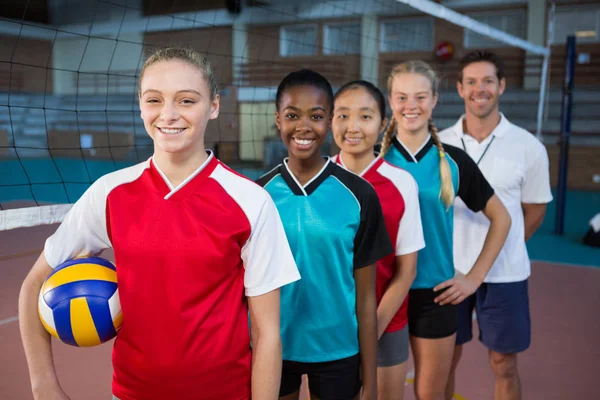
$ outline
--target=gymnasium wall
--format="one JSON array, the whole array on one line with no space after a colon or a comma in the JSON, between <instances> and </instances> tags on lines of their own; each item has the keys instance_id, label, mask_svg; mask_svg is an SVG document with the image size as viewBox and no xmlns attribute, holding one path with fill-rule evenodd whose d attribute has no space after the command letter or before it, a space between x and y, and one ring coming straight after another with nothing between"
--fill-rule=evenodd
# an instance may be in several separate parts
<instances>
[{"instance_id":1,"label":"gymnasium wall","mask_svg":"<svg viewBox=\"0 0 600 400\"><path fill-rule=\"evenodd\" d=\"M592 180L596 174L600 180L600 146L571 145L568 154L569 159L568 168L567 188L573 190L579 190L600 191L600 181L596 183ZM546 146L548 152L550 167L550 175L552 187L556 187L558 182L559 156L559 146L556 144Z\"/></svg>"},{"instance_id":2,"label":"gymnasium wall","mask_svg":"<svg viewBox=\"0 0 600 400\"><path fill-rule=\"evenodd\" d=\"M52 42L48 40L21 38L14 36L4 35L0 34L0 92L5 91L35 93L45 92L50 93L53 91L53 86L52 71L46 68L51 65L51 60Z\"/></svg>"},{"instance_id":3,"label":"gymnasium wall","mask_svg":"<svg viewBox=\"0 0 600 400\"><path fill-rule=\"evenodd\" d=\"M458 72L458 62L462 56L472 49L465 49L463 43L464 29L449 22L434 18L434 43L436 44L442 41L450 41L454 47L454 57L448 61L440 61L434 53L434 48L430 51L382 53L379 54L379 86L384 89L387 85L387 78L390 72L395 65L408 60L422 60L430 64L440 76L440 89L455 88ZM505 59L505 73L508 87L522 87L524 78L525 52L519 48L511 47L497 47L492 50ZM392 19L411 19L411 15L399 18L379 18L380 22Z\"/></svg>"},{"instance_id":4,"label":"gymnasium wall","mask_svg":"<svg viewBox=\"0 0 600 400\"><path fill-rule=\"evenodd\" d=\"M360 78L360 54L342 55L325 55L322 50L323 36L323 27L326 23L322 21L315 21L310 23L317 26L317 55L286 57L280 55L280 24L271 25L253 26L248 27L248 56L251 61L241 66L241 77L247 82L246 86L277 86L281 80L287 73L300 68L310 68L322 74L334 85L340 85L348 81ZM337 21L360 22L355 19L342 19ZM293 24L285 24L285 26L293 26ZM360 41L356 45L360 47ZM333 22L329 19L328 23Z\"/></svg>"}]
</instances>

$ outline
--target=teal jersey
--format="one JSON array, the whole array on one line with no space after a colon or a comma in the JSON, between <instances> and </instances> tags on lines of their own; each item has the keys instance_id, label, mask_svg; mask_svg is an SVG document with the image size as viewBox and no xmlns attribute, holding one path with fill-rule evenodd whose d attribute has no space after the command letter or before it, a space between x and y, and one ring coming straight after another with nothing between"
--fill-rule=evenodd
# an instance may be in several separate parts
<instances>
[{"instance_id":1,"label":"teal jersey","mask_svg":"<svg viewBox=\"0 0 600 400\"><path fill-rule=\"evenodd\" d=\"M322 171L305 186L300 185L288 168L285 162L258 180L272 197L278 210L289 243L301 276L300 280L281 288L281 334L284 360L303 362L320 362L337 360L356 355L359 351L354 270L371 265L394 251L386 229L379 200L375 191L367 181L328 160Z\"/></svg>"},{"instance_id":2,"label":"teal jersey","mask_svg":"<svg viewBox=\"0 0 600 400\"><path fill-rule=\"evenodd\" d=\"M418 252L417 265L417 274L412 286L413 289L432 288L442 282L452 278L455 274L453 258L453 206L447 208L441 199L440 154L434 143L432 137L416 155L412 155L395 136L392 143L385 155L385 160L406 170L413 175L418 185L421 217L426 247ZM456 195L462 199L469 208L475 212L482 211L494 193L491 187L471 157L459 148L443 144L444 151L450 167L452 178L452 182Z\"/></svg>"}]
</instances>

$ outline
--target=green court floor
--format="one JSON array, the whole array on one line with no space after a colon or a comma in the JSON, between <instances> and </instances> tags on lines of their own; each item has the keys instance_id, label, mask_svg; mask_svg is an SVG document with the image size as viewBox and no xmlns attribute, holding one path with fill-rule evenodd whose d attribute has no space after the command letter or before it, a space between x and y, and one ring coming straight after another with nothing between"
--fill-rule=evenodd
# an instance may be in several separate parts
<instances>
[{"instance_id":1,"label":"green court floor","mask_svg":"<svg viewBox=\"0 0 600 400\"><path fill-rule=\"evenodd\" d=\"M541 227L528 243L528 250L531 259L552 262L600 267L600 248L594 248L583 244L582 239L589 227L588 222L595 214L600 213L600 192L568 191L566 198L564 229L564 235L558 236L554 234L556 215L556 196L554 192L554 201L548 205L546 217Z\"/></svg>"}]
</instances>

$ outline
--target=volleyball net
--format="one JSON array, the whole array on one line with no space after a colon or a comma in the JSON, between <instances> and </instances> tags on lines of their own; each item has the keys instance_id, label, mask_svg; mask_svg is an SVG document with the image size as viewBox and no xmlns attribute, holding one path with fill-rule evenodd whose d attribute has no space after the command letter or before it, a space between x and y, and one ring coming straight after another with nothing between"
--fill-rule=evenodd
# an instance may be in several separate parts
<instances>
[{"instance_id":1,"label":"volleyball net","mask_svg":"<svg viewBox=\"0 0 600 400\"><path fill-rule=\"evenodd\" d=\"M286 152L274 124L274 98L277 85L287 73L300 68L312 68L327 77L335 88L352 79L367 79L386 91L386 78L393 65L413 58L430 62L442 77L442 94L434 115L439 128L448 125L462 114L464 105L446 99L456 98L457 57L473 48L490 48L505 58L509 83L522 88L524 79L536 80L528 94L537 113L524 116L533 132L542 133L544 102L548 80L549 48L524 41L527 14L518 10L494 17L483 11L465 15L429 0L353 0L337 1L296 0L212 1L195 8L187 2L132 0L88 0L76 2L59 2L42 17L27 6L11 9L12 14L0 20L0 231L60 222L76 200L100 176L147 159L153 153L153 143L143 127L137 98L139 73L146 55L155 49L169 45L188 46L206 55L213 65L220 86L221 112L218 119L209 122L205 143L223 161L253 180L282 159ZM334 147L330 137L324 153Z\"/></svg>"}]
</instances>

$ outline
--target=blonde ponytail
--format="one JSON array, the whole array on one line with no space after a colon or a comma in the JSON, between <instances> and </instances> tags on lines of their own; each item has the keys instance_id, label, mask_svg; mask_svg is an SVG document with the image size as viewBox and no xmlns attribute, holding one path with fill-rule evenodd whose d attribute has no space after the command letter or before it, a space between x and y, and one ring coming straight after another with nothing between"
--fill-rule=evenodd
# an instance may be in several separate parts
<instances>
[{"instance_id":1,"label":"blonde ponytail","mask_svg":"<svg viewBox=\"0 0 600 400\"><path fill-rule=\"evenodd\" d=\"M452 176L449 163L439 137L437 128L431 118L428 122L428 128L440 156L440 179L441 183L440 192L440 196L447 209L452 205L454 201L455 193L452 180Z\"/></svg>"},{"instance_id":2,"label":"blonde ponytail","mask_svg":"<svg viewBox=\"0 0 600 400\"><path fill-rule=\"evenodd\" d=\"M383 158L390 147L392 143L392 139L395 134L396 127L397 123L394 117L392 117L387 129L386 130L383 137L381 146L380 155Z\"/></svg>"},{"instance_id":3,"label":"blonde ponytail","mask_svg":"<svg viewBox=\"0 0 600 400\"><path fill-rule=\"evenodd\" d=\"M453 204L455 195L450 167L449 163L438 135L438 130L431 118L428 122L428 128L440 157L440 197L447 209ZM387 81L388 93L392 92L393 81L395 76L407 73L415 73L420 74L425 77L430 81L432 88L432 93L435 97L439 92L440 78L430 65L423 61L417 60L412 60L396 65L392 70ZM382 148L382 156L384 153L384 149L387 151L392 138L395 133L396 121L392 120L394 123L386 132L383 139Z\"/></svg>"}]
</instances>

